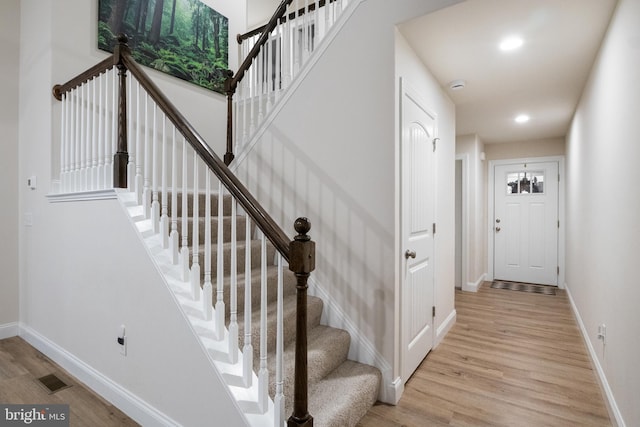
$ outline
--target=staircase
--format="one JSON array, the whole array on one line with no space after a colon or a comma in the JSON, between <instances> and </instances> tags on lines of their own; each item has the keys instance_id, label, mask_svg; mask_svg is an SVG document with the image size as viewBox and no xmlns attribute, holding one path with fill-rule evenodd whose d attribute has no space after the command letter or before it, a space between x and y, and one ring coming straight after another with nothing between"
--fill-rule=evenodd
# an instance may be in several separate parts
<instances>
[{"instance_id":1,"label":"staircase","mask_svg":"<svg viewBox=\"0 0 640 427\"><path fill-rule=\"evenodd\" d=\"M308 295L308 351L309 411L313 417L315 426L354 427L376 400L380 384L380 371L373 367L346 359L351 339L346 331L319 324L324 302L318 298ZM237 227L241 232L235 233L236 243L240 254L245 251L247 244L251 247L250 285L247 290L244 286L237 287L239 337L237 344L239 348L243 348L245 305L250 305L251 325L261 325L261 300L264 296L268 308L266 314L266 342L269 378L269 396L274 399L276 392L276 332L277 327L276 310L278 291L278 267L274 264L275 249L267 242L266 291L261 289L263 272L260 253L261 239L255 238L256 228L251 226L249 241L245 234L246 216L236 215ZM163 248L161 235L154 233L151 219L145 218L143 206L138 204L134 192L119 192L119 198L125 207L158 266L205 348L211 339L211 327L202 327L206 322L199 307L191 297L190 282L182 280L180 267L172 264L170 250ZM284 396L293 396L294 386L296 277L288 271L283 277L282 297L284 326L283 379ZM230 261L232 232L231 221L233 198L227 194L222 202L224 207L222 222L218 216L211 216L212 241L217 241L220 221L224 224L221 228L223 233L224 259ZM202 231L198 240L204 242L205 195L200 193L198 220ZM224 289L231 289L231 263L226 262L224 266ZM194 220L193 209L193 193L187 196L188 213L186 220L191 226ZM228 356L218 354L209 347L215 365L224 365ZM254 352L252 363L256 377L260 374L260 352ZM251 330L251 343L260 343L260 326ZM212 275L217 276L217 251L211 251ZM293 409L293 399L285 399L285 414L291 414ZM239 283L245 283L245 273L238 268L236 279ZM211 194L210 206L218 206L218 194ZM226 292L223 299L226 307L231 307L230 293ZM178 217L183 218L181 196L178 200ZM227 374L228 383L237 383L237 377ZM225 326L230 327L230 312L225 315ZM204 270L201 270L200 281L204 286ZM253 408L247 407L250 421ZM205 252L205 245L200 245L200 254ZM193 245L193 237L188 237L189 246ZM224 366L224 371L229 373L229 366ZM211 302L214 307L216 300L215 295ZM244 259L237 263L244 267ZM245 303L248 293L250 302Z\"/></svg>"},{"instance_id":2,"label":"staircase","mask_svg":"<svg viewBox=\"0 0 640 427\"><path fill-rule=\"evenodd\" d=\"M321 325L323 300L306 294L307 278L314 267L315 247L307 233L311 225L304 218L295 222L298 234L291 243L289 238L150 79L131 56L124 37L120 38L113 55L65 84L54 87L54 96L61 101L60 192L73 193L119 188L117 194L203 350L250 426L282 426L288 418L287 426L355 426L375 401L381 386L379 370L347 359L351 338L347 332ZM281 97L285 87L254 79L265 70L247 72L254 80L243 81L236 75L229 88L239 88L240 98L234 109L233 90L229 90L230 111L242 112L242 125L252 131ZM294 18L302 16L306 28L335 22L347 0L308 2L295 1L295 9L290 15L291 0L284 0L271 23L285 39L295 25ZM266 28L254 45L244 73L258 55L272 55L259 49L269 38L270 28ZM277 62L277 75L284 72L283 64L293 73L300 71L304 57L287 64ZM297 43L310 37L304 33L291 37ZM225 161L233 161L233 151L226 152ZM327 5L321 16L316 8ZM272 93L264 93L270 85ZM243 132L250 139L252 132Z\"/></svg>"}]
</instances>

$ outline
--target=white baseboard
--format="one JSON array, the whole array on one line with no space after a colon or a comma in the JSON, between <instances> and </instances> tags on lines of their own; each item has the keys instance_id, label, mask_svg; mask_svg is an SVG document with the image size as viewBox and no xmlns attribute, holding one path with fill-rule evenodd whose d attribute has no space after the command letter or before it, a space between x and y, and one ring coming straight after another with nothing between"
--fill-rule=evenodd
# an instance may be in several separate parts
<instances>
[{"instance_id":1,"label":"white baseboard","mask_svg":"<svg viewBox=\"0 0 640 427\"><path fill-rule=\"evenodd\" d=\"M600 363L595 350L590 340L589 335L567 284L565 282L564 287L567 293L573 313L575 317L581 332L591 360L596 372L598 380L605 396L605 402L611 418L615 422L618 427L626 427L624 420L616 402L601 364Z\"/></svg>"},{"instance_id":2,"label":"white baseboard","mask_svg":"<svg viewBox=\"0 0 640 427\"><path fill-rule=\"evenodd\" d=\"M456 322L457 314L456 310L454 308L452 311L436 330L436 335L435 339L434 348L438 346L443 339Z\"/></svg>"},{"instance_id":3,"label":"white baseboard","mask_svg":"<svg viewBox=\"0 0 640 427\"><path fill-rule=\"evenodd\" d=\"M114 405L140 424L146 426L177 426L181 425L144 401L70 353L29 327L21 325L19 329L19 335L38 350L54 361L89 388Z\"/></svg>"},{"instance_id":4,"label":"white baseboard","mask_svg":"<svg viewBox=\"0 0 640 427\"><path fill-rule=\"evenodd\" d=\"M12 322L6 324L0 325L0 339L4 339L13 337L18 335L19 333L19 326L18 322Z\"/></svg>"},{"instance_id":5,"label":"white baseboard","mask_svg":"<svg viewBox=\"0 0 640 427\"><path fill-rule=\"evenodd\" d=\"M476 282L467 282L466 284L462 283L462 289L463 291L472 292L477 292L480 287L484 281L487 273L483 273Z\"/></svg>"},{"instance_id":6,"label":"white baseboard","mask_svg":"<svg viewBox=\"0 0 640 427\"><path fill-rule=\"evenodd\" d=\"M359 329L348 317L342 310L332 297L323 290L312 277L309 280L309 294L321 298L324 304L321 323L336 328L345 330L351 335L351 342L348 355L348 359L376 367L381 371L382 376L382 380L378 398L382 402L396 405L404 388L400 378L394 378L392 367L376 349L370 341L360 333Z\"/></svg>"}]
</instances>

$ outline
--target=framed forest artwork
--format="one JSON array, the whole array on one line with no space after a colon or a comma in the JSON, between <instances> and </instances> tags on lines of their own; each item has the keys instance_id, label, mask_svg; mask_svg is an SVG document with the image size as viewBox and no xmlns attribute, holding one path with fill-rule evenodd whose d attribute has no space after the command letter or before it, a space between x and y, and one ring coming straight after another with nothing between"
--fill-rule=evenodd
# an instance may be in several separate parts
<instances>
[{"instance_id":1,"label":"framed forest artwork","mask_svg":"<svg viewBox=\"0 0 640 427\"><path fill-rule=\"evenodd\" d=\"M225 72L228 68L228 19L198 0L99 0L98 33L98 48L112 53L118 33L123 33L127 35L133 58L142 65L161 71L211 90L224 93Z\"/></svg>"}]
</instances>

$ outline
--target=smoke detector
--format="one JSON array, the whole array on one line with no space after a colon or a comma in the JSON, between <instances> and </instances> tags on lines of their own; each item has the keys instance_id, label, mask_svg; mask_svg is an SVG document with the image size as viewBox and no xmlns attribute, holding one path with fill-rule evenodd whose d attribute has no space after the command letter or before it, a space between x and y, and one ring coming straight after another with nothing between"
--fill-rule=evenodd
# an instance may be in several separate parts
<instances>
[{"instance_id":1,"label":"smoke detector","mask_svg":"<svg viewBox=\"0 0 640 427\"><path fill-rule=\"evenodd\" d=\"M459 80L454 80L449 83L449 87L450 89L455 91L464 89L466 86L466 82L465 80L457 79Z\"/></svg>"}]
</instances>

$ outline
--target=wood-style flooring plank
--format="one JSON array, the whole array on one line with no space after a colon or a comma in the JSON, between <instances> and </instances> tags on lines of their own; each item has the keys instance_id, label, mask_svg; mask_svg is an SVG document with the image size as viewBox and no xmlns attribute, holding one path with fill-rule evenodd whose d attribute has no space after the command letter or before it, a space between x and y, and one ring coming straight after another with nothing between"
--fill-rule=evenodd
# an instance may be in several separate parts
<instances>
[{"instance_id":1,"label":"wood-style flooring plank","mask_svg":"<svg viewBox=\"0 0 640 427\"><path fill-rule=\"evenodd\" d=\"M457 322L439 346L429 354L406 384L404 393L398 405L376 404L359 423L357 427L501 426L510 427L567 426L612 426L586 349L570 308L566 294L561 290L554 296L496 289L491 289L486 282L477 293L456 292Z\"/></svg>"},{"instance_id":2,"label":"wood-style flooring plank","mask_svg":"<svg viewBox=\"0 0 640 427\"><path fill-rule=\"evenodd\" d=\"M84 386L81 382L71 376L56 364L19 337L8 338L0 341L0 402L7 404L69 404L70 413L69 417L70 426L77 427L89 426L94 427L136 426L138 425L121 411ZM71 387L63 389L51 394L35 380L49 374L54 374Z\"/></svg>"}]
</instances>

